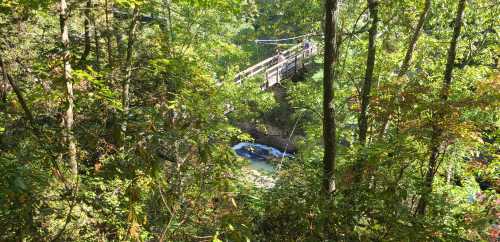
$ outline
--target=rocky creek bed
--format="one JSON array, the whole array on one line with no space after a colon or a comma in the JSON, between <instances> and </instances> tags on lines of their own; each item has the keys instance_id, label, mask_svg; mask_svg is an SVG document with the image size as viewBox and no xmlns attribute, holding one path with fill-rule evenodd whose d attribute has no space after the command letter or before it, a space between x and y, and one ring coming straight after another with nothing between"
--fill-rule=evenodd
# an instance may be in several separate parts
<instances>
[{"instance_id":1,"label":"rocky creek bed","mask_svg":"<svg viewBox=\"0 0 500 242\"><path fill-rule=\"evenodd\" d=\"M274 175L281 161L293 157L291 154L281 151L273 147L261 144L244 142L242 142L233 146L232 148L238 156L242 157L250 161L249 165L244 168L246 179L254 183L256 187L265 188L272 188L275 183Z\"/></svg>"}]
</instances>

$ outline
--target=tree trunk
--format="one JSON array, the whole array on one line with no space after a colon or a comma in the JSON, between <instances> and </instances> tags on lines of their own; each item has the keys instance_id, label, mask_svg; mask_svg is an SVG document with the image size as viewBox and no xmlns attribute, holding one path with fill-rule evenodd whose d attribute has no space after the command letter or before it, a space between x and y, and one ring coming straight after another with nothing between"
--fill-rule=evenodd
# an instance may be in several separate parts
<instances>
[{"instance_id":1,"label":"tree trunk","mask_svg":"<svg viewBox=\"0 0 500 242\"><path fill-rule=\"evenodd\" d=\"M368 7L370 15L371 23L369 31L369 38L367 58L366 68L364 81L361 92L361 111L358 118L359 131L358 135L360 146L365 147L367 138L368 126L368 117L367 113L371 97L370 96L371 88L373 81L373 76L375 64L376 50L376 43L377 29L379 20L378 15L378 0L368 0ZM362 179L366 157L363 150L360 154L353 168L353 185L358 184Z\"/></svg>"},{"instance_id":2,"label":"tree trunk","mask_svg":"<svg viewBox=\"0 0 500 242\"><path fill-rule=\"evenodd\" d=\"M4 73L3 78L0 83L0 105L5 105L7 101L7 82L8 82L7 78Z\"/></svg>"},{"instance_id":3,"label":"tree trunk","mask_svg":"<svg viewBox=\"0 0 500 242\"><path fill-rule=\"evenodd\" d=\"M86 5L84 11L85 18L84 23L84 43L85 41L84 47L84 51L79 62L78 66L83 66L90 52L91 48L91 44L90 27L91 29L90 22L91 16L92 0L87 0Z\"/></svg>"},{"instance_id":4,"label":"tree trunk","mask_svg":"<svg viewBox=\"0 0 500 242\"><path fill-rule=\"evenodd\" d=\"M93 22L94 33L95 51L95 62L96 70L100 72L101 66L100 62L101 58L101 53L100 38L99 32L97 28L95 20L95 16L91 16L93 17L92 23Z\"/></svg>"},{"instance_id":5,"label":"tree trunk","mask_svg":"<svg viewBox=\"0 0 500 242\"><path fill-rule=\"evenodd\" d=\"M431 0L425 0L424 8L421 13L419 19L418 23L410 40L408 46L405 57L399 70L397 79L399 79L406 75L411 63L413 54L416 47L417 42L421 34L424 25L427 19L431 6ZM387 116L383 120L382 128L380 134L382 137L386 133L390 125L390 121L392 117L392 112L388 112ZM394 102L399 96L398 92L390 102Z\"/></svg>"},{"instance_id":6,"label":"tree trunk","mask_svg":"<svg viewBox=\"0 0 500 242\"><path fill-rule=\"evenodd\" d=\"M105 12L106 32L106 37L107 51L108 63L111 68L113 67L114 63L112 49L112 42L111 37L112 33L110 25L109 14L110 12L109 7L108 0L105 0Z\"/></svg>"},{"instance_id":7,"label":"tree trunk","mask_svg":"<svg viewBox=\"0 0 500 242\"><path fill-rule=\"evenodd\" d=\"M334 101L335 94L333 86L333 82L335 77L335 66L338 60L337 37L338 0L326 0L325 5L326 14L325 25L325 38L324 61L323 98L323 128L324 150L324 157L323 162L324 168L323 187L325 194L330 194L336 190L335 177L336 142L335 104Z\"/></svg>"},{"instance_id":8,"label":"tree trunk","mask_svg":"<svg viewBox=\"0 0 500 242\"><path fill-rule=\"evenodd\" d=\"M66 0L60 0L60 19L61 37L61 41L63 48L63 78L66 84L67 92L67 107L65 117L65 134L68 145L68 152L69 164L73 177L75 181L78 174L78 167L76 153L76 141L73 134L74 112L73 114L74 106L73 81L72 82L71 71L70 56L69 45L68 18L68 12Z\"/></svg>"},{"instance_id":9,"label":"tree trunk","mask_svg":"<svg viewBox=\"0 0 500 242\"><path fill-rule=\"evenodd\" d=\"M125 78L123 82L122 97L122 104L123 114L121 128L121 140L120 145L122 149L126 139L125 140L127 130L130 100L130 96L129 92L132 73L132 66L133 48L135 40L135 33L136 31L139 13L139 9L138 5L135 5L132 20L129 27L128 34L128 39L126 57L124 68L125 72Z\"/></svg>"},{"instance_id":10,"label":"tree trunk","mask_svg":"<svg viewBox=\"0 0 500 242\"><path fill-rule=\"evenodd\" d=\"M449 90L451 86L452 77L456 56L456 51L462 25L466 2L466 0L460 0L458 7L454 25L453 35L448 52L446 67L444 75L444 79L440 97L440 108L435 113L432 128L432 132L430 148L430 156L426 176L425 178L421 195L417 208L417 214L424 215L425 213L428 201L428 197L432 192L433 181L438 168L437 161L439 155L443 130L440 124L445 115L444 111L449 95Z\"/></svg>"},{"instance_id":11,"label":"tree trunk","mask_svg":"<svg viewBox=\"0 0 500 242\"><path fill-rule=\"evenodd\" d=\"M360 144L364 146L366 143L368 127L368 119L367 114L370 101L370 96L371 88L373 80L373 76L375 63L376 49L376 42L377 28L379 20L378 15L378 0L368 0L368 6L370 14L371 22L371 26L369 32L369 39L367 59L366 69L364 81L362 88L361 95L361 111L358 119L359 129L359 140Z\"/></svg>"},{"instance_id":12,"label":"tree trunk","mask_svg":"<svg viewBox=\"0 0 500 242\"><path fill-rule=\"evenodd\" d=\"M168 22L167 21L168 26L168 30L169 34L167 36L167 40L168 38L167 44L168 54L171 56L175 56L175 53L173 53L173 49L174 36L172 18L171 7L172 3L171 0L165 0L164 3L166 7L167 12L167 16Z\"/></svg>"},{"instance_id":13,"label":"tree trunk","mask_svg":"<svg viewBox=\"0 0 500 242\"><path fill-rule=\"evenodd\" d=\"M413 54L416 47L417 42L421 34L424 25L427 19L427 17L431 7L431 0L425 0L424 7L420 15L419 20L408 46L406 54L401 66L398 74L398 78L400 78L406 74L410 66L412 59Z\"/></svg>"},{"instance_id":14,"label":"tree trunk","mask_svg":"<svg viewBox=\"0 0 500 242\"><path fill-rule=\"evenodd\" d=\"M97 26L96 19L96 11L94 8L94 6L92 6L90 17L91 17L91 24L93 28L94 41L95 45L95 67L97 71L100 71L100 67L101 67L100 63L101 59L101 53L100 38L100 34ZM89 0L90 3L91 0Z\"/></svg>"},{"instance_id":15,"label":"tree trunk","mask_svg":"<svg viewBox=\"0 0 500 242\"><path fill-rule=\"evenodd\" d=\"M3 61L3 59L1 55L0 58L0 66L2 70L3 78L4 80L8 80L8 81L15 93L18 100L22 107L25 114L26 119L33 125L34 123L34 119L32 113L29 108L22 93L20 89L14 81L12 77L8 72L6 66L6 65Z\"/></svg>"}]
</instances>

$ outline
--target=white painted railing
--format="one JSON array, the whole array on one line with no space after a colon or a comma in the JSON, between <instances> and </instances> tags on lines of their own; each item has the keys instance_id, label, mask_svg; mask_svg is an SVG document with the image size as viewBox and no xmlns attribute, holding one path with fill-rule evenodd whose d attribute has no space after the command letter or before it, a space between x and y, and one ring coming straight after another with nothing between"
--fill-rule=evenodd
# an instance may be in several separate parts
<instances>
[{"instance_id":1,"label":"white painted railing","mask_svg":"<svg viewBox=\"0 0 500 242\"><path fill-rule=\"evenodd\" d=\"M254 65L236 75L234 81L239 84L244 80L258 75L263 74L266 81L261 88L264 90L278 83L285 78L292 76L305 66L306 60L313 56L317 53L317 48L311 44L309 48L305 49L302 44L298 44L280 54L285 58L278 63L279 55L276 55Z\"/></svg>"}]
</instances>

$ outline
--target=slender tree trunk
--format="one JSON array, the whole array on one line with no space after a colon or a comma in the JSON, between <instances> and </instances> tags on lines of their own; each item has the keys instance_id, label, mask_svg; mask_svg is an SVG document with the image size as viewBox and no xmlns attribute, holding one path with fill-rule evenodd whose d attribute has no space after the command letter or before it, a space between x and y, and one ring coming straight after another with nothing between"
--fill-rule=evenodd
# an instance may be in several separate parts
<instances>
[{"instance_id":1,"label":"slender tree trunk","mask_svg":"<svg viewBox=\"0 0 500 242\"><path fill-rule=\"evenodd\" d=\"M82 55L78 65L81 66L84 64L90 52L91 48L91 32L90 27L91 29L90 22L91 16L92 0L87 0L86 5L84 11L85 18L84 23L84 40L85 44L84 47L84 51Z\"/></svg>"},{"instance_id":2,"label":"slender tree trunk","mask_svg":"<svg viewBox=\"0 0 500 242\"><path fill-rule=\"evenodd\" d=\"M22 107L25 114L26 119L33 125L34 123L34 119L31 111L30 110L20 89L14 81L12 77L8 72L6 66L6 65L3 60L2 56L0 56L0 66L2 70L3 78L4 80L8 80L8 81L15 93L18 100Z\"/></svg>"},{"instance_id":3,"label":"slender tree trunk","mask_svg":"<svg viewBox=\"0 0 500 242\"><path fill-rule=\"evenodd\" d=\"M175 53L173 53L173 49L172 48L174 40L174 36L172 18L171 7L172 3L171 0L164 0L165 3L167 11L168 25L169 37L167 37L168 39L168 51L170 55L171 56L175 56Z\"/></svg>"},{"instance_id":4,"label":"slender tree trunk","mask_svg":"<svg viewBox=\"0 0 500 242\"><path fill-rule=\"evenodd\" d=\"M123 148L127 130L129 110L130 98L130 94L129 92L132 73L132 64L133 50L135 39L135 33L136 31L139 13L139 9L138 5L135 5L132 20L129 27L128 34L128 39L126 57L124 68L125 72L125 78L123 82L122 97L122 104L123 114L121 128L121 140L120 144L121 148Z\"/></svg>"},{"instance_id":5,"label":"slender tree trunk","mask_svg":"<svg viewBox=\"0 0 500 242\"><path fill-rule=\"evenodd\" d=\"M107 51L108 63L111 68L112 68L114 64L112 48L112 44L111 35L112 35L110 19L109 18L109 14L110 12L109 7L108 0L105 0L105 12L106 32L106 37Z\"/></svg>"},{"instance_id":6,"label":"slender tree trunk","mask_svg":"<svg viewBox=\"0 0 500 242\"><path fill-rule=\"evenodd\" d=\"M418 23L410 40L408 44L408 46L406 54L399 71L398 76L399 78L405 75L406 75L411 63L414 51L416 47L417 42L422 32L423 27L427 19L428 14L430 10L432 2L431 0L425 0L424 7L420 15Z\"/></svg>"},{"instance_id":7,"label":"slender tree trunk","mask_svg":"<svg viewBox=\"0 0 500 242\"><path fill-rule=\"evenodd\" d=\"M5 105L7 102L7 85L8 79L5 71L3 67L1 65L0 67L2 67L2 73L3 73L2 77L3 77L1 81L0 82L0 105ZM1 58L1 55L0 57ZM0 60L1 62L1 59ZM3 65L3 62L2 63Z\"/></svg>"},{"instance_id":8,"label":"slender tree trunk","mask_svg":"<svg viewBox=\"0 0 500 242\"><path fill-rule=\"evenodd\" d=\"M63 74L63 78L66 84L67 92L67 108L65 116L65 133L68 147L68 151L69 165L73 176L76 180L78 173L78 167L76 153L76 141L73 134L74 112L74 104L73 83L71 75L70 53L69 49L69 45L68 18L68 9L67 5L66 0L60 0L60 19L61 37L61 41L63 48L63 63L64 69Z\"/></svg>"},{"instance_id":9,"label":"slender tree trunk","mask_svg":"<svg viewBox=\"0 0 500 242\"><path fill-rule=\"evenodd\" d=\"M446 67L444 75L444 79L440 97L440 108L435 113L432 128L432 132L430 148L430 156L426 174L420 199L417 208L417 214L424 215L425 213L428 201L428 197L432 192L433 181L438 168L437 161L442 143L441 138L443 132L443 128L440 124L445 115L445 107L448 100L456 56L456 51L463 21L464 12L465 10L466 0L460 0L458 6L456 17L455 19L453 35L448 52Z\"/></svg>"},{"instance_id":10,"label":"slender tree trunk","mask_svg":"<svg viewBox=\"0 0 500 242\"><path fill-rule=\"evenodd\" d=\"M101 66L100 64L101 56L100 36L96 21L96 11L92 8L94 8L92 5L91 18L91 22L93 29L94 40L95 46L95 66L97 71L99 71ZM90 1L92 0L88 0Z\"/></svg>"},{"instance_id":11,"label":"slender tree trunk","mask_svg":"<svg viewBox=\"0 0 500 242\"><path fill-rule=\"evenodd\" d=\"M6 104L7 100L7 82L8 82L7 78L4 73L2 81L0 83L0 105Z\"/></svg>"},{"instance_id":12,"label":"slender tree trunk","mask_svg":"<svg viewBox=\"0 0 500 242\"><path fill-rule=\"evenodd\" d=\"M422 31L424 25L426 21L432 4L431 0L425 0L424 7L420 15L418 23L408 44L408 47L403 61L399 70L397 79L402 78L407 72L411 64L412 59L415 48ZM392 112L389 112L385 118L383 119L383 123L382 128L380 134L382 136L386 133L390 125L390 121L392 117ZM398 92L391 101L394 102L398 98L399 94Z\"/></svg>"},{"instance_id":13,"label":"slender tree trunk","mask_svg":"<svg viewBox=\"0 0 500 242\"><path fill-rule=\"evenodd\" d=\"M101 61L101 55L100 36L95 20L95 16L93 16L94 37L95 47L95 63L96 69L98 72L101 68L100 59Z\"/></svg>"},{"instance_id":14,"label":"slender tree trunk","mask_svg":"<svg viewBox=\"0 0 500 242\"><path fill-rule=\"evenodd\" d=\"M359 130L358 137L360 144L363 148L366 144L368 128L368 110L371 97L370 96L371 88L373 81L373 76L375 64L376 50L376 43L377 29L379 20L378 15L378 0L368 0L368 7L370 15L371 23L369 31L369 38L367 58L366 68L364 82L361 91L361 110L358 119ZM353 168L354 176L353 181L353 185L358 184L362 179L366 157L363 151L360 155Z\"/></svg>"},{"instance_id":15,"label":"slender tree trunk","mask_svg":"<svg viewBox=\"0 0 500 242\"><path fill-rule=\"evenodd\" d=\"M325 39L324 62L323 97L323 111L324 115L323 120L324 156L323 162L324 168L323 187L325 194L330 194L336 190L335 177L336 142L335 104L334 103L335 94L333 86L333 82L335 77L335 66L338 60L337 37L338 0L326 0L325 5L326 14L325 25Z\"/></svg>"},{"instance_id":16,"label":"slender tree trunk","mask_svg":"<svg viewBox=\"0 0 500 242\"><path fill-rule=\"evenodd\" d=\"M358 119L359 127L359 140L360 144L364 146L366 143L368 127L368 118L367 114L370 101L370 96L371 88L373 80L373 76L375 64L376 50L376 43L377 29L379 20L378 15L378 0L368 0L368 6L370 14L371 24L369 32L369 39L367 59L366 69L364 81L361 92L361 111Z\"/></svg>"}]
</instances>

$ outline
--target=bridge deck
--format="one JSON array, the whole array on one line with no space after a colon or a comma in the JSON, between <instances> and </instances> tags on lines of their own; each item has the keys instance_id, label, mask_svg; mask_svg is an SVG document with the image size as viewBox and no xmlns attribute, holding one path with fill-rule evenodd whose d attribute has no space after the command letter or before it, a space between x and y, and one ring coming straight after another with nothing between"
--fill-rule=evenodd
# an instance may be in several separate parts
<instances>
[{"instance_id":1,"label":"bridge deck","mask_svg":"<svg viewBox=\"0 0 500 242\"><path fill-rule=\"evenodd\" d=\"M279 83L285 79L291 77L305 67L308 59L317 54L317 49L312 43L308 49L304 48L302 44L298 44L280 54L281 58L279 54L271 57L237 74L234 80L236 83L240 83L244 80L262 74L266 83L261 84L261 89L265 90Z\"/></svg>"}]
</instances>

